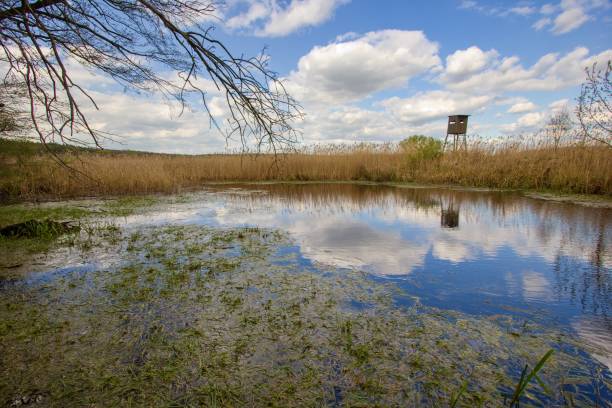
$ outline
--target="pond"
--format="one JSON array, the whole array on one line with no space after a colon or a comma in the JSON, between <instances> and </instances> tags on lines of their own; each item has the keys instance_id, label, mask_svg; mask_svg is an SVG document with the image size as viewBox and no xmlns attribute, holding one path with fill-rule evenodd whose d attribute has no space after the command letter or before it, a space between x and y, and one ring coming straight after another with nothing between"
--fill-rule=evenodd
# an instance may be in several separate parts
<instances>
[{"instance_id":1,"label":"pond","mask_svg":"<svg viewBox=\"0 0 612 408\"><path fill-rule=\"evenodd\" d=\"M0 344L8 354L2 376L13 377L1 390L9 403L23 398L60 404L66 397L103 406L115 403L242 406L264 405L399 406L413 405L509 406L525 363L531 369L550 347L556 352L541 374L551 389L532 383L520 401L536 405L610 406L612 374L612 210L528 198L515 193L331 183L302 184L217 185L129 213L100 217L106 225L18 266L0 284L0 295L6 304ZM45 374L46 379L32 380L33 370ZM58 357L47 344L65 353ZM96 325L106 332L96 337ZM63 386L52 382L64 377Z\"/></svg>"}]
</instances>

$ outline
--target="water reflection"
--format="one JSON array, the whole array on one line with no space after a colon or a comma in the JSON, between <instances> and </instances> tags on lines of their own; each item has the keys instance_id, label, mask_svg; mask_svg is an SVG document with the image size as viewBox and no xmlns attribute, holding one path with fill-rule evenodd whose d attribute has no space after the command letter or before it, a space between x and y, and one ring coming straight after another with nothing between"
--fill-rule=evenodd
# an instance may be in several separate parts
<instances>
[{"instance_id":1,"label":"water reflection","mask_svg":"<svg viewBox=\"0 0 612 408\"><path fill-rule=\"evenodd\" d=\"M447 206L445 207L441 205L441 226L444 228L459 228L459 209L455 207L454 203L452 202Z\"/></svg>"},{"instance_id":2,"label":"water reflection","mask_svg":"<svg viewBox=\"0 0 612 408\"><path fill-rule=\"evenodd\" d=\"M197 203L178 205L169 212L159 214L149 223L171 218L173 222L196 222L217 225L254 225L284 229L294 237L303 256L313 262L369 271L374 276L391 279L427 304L474 313L511 313L533 318L537 316L568 327L579 327L593 339L612 338L612 324L610 317L612 285L611 210L536 200L506 193L419 188L415 189L360 185L325 184L273 185L218 187Z\"/></svg>"}]
</instances>

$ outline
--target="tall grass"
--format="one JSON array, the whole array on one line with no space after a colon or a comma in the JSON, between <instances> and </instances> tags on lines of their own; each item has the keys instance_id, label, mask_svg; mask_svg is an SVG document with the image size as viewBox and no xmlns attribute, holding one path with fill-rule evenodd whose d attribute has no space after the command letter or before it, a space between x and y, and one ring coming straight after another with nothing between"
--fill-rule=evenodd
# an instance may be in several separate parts
<instances>
[{"instance_id":1,"label":"tall grass","mask_svg":"<svg viewBox=\"0 0 612 408\"><path fill-rule=\"evenodd\" d=\"M498 188L548 190L571 193L612 195L612 149L603 146L581 145L569 145L557 148L545 145L530 145L526 143L492 144L476 142L467 151L447 152L433 159L416 160L394 145L372 146L317 146L281 156L224 154L194 156L141 154L116 152L112 154L84 151L78 154L70 151L57 153L70 166L89 177L84 177L62 167L48 155L39 151L20 155L13 149L0 152L0 195L4 200L17 199L58 198L98 195L118 195L160 192L169 193L200 187L209 182L267 181L350 181L407 182Z\"/></svg>"}]
</instances>

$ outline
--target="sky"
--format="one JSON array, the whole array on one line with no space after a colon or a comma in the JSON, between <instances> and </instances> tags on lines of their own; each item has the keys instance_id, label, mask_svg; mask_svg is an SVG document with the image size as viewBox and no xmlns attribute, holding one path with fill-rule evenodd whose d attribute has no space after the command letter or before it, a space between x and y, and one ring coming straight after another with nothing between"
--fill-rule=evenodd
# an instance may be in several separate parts
<instances>
[{"instance_id":1,"label":"sky","mask_svg":"<svg viewBox=\"0 0 612 408\"><path fill-rule=\"evenodd\" d=\"M256 55L265 47L272 68L284 81L289 91L303 106L305 119L295 125L302 133L301 144L313 144L399 141L413 134L423 134L438 138L444 138L448 114L471 114L468 135L487 138L514 137L535 132L543 126L550 114L565 106L572 110L585 76L584 69L596 62L601 66L612 59L612 0L514 1L454 0L227 0L219 10L214 32L235 54ZM156 94L135 94L100 76L83 75L83 79L101 109L90 113L94 127L118 135L116 143L108 143L105 147L175 153L199 153L222 152L238 147L211 125L201 105L195 104L183 113ZM212 93L209 97L210 110L221 119L227 112L221 97Z\"/></svg>"}]
</instances>

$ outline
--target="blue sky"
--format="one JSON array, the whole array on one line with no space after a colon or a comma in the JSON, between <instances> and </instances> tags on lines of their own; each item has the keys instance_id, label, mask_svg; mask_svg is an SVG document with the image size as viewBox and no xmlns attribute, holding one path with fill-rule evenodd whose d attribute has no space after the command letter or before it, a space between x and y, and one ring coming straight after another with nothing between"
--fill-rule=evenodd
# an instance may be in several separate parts
<instances>
[{"instance_id":1,"label":"blue sky","mask_svg":"<svg viewBox=\"0 0 612 408\"><path fill-rule=\"evenodd\" d=\"M612 2L605 0L503 1L465 0L410 1L336 0L226 0L226 5L218 10L216 33L235 53L256 54L265 46L271 58L271 67L284 78L290 91L304 106L306 120L296 125L303 131L303 144L324 143L399 141L415 132L443 138L447 114L471 113L470 133L486 137L513 136L538 131L551 113L563 106L573 107L586 66L612 59ZM122 135L123 148L184 153L213 152L235 147L213 129L198 106L180 116L156 95L131 95L98 78L91 83L102 110L95 115L98 127ZM220 98L212 93L213 112L222 118L226 112Z\"/></svg>"}]
</instances>

